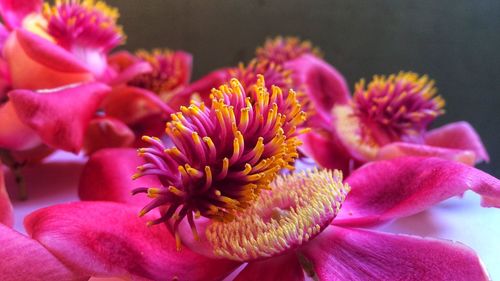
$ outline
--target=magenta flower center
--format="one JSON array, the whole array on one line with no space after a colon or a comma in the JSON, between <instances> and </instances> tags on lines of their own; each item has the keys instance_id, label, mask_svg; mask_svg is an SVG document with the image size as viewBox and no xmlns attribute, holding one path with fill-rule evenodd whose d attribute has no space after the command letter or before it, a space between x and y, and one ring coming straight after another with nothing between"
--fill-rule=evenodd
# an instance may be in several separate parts
<instances>
[{"instance_id":1,"label":"magenta flower center","mask_svg":"<svg viewBox=\"0 0 500 281\"><path fill-rule=\"evenodd\" d=\"M266 87L276 86L286 91L293 88L293 82L291 76L291 71L284 69L282 65L280 65L267 61L261 61L254 59L247 65L241 64L237 67L228 70L230 76L235 78L239 80L247 92L252 90L251 89L257 82L259 74L263 75L266 83Z\"/></svg>"},{"instance_id":2,"label":"magenta flower center","mask_svg":"<svg viewBox=\"0 0 500 281\"><path fill-rule=\"evenodd\" d=\"M292 249L296 248L312 239L328 226L337 214L350 188L347 184L342 184L342 175L341 171L314 170L306 172L301 172L286 176L281 176L271 184L271 189L263 191L256 203L237 216L235 220L227 223L214 222L207 228L206 233L207 238L217 256L239 261L247 261L271 257L282 254Z\"/></svg>"},{"instance_id":3,"label":"magenta flower center","mask_svg":"<svg viewBox=\"0 0 500 281\"><path fill-rule=\"evenodd\" d=\"M440 96L436 96L436 89L433 81L426 76L419 77L417 74L409 72L403 72L388 77L382 76L375 76L365 89L365 81L362 80L356 85L353 100L353 109L354 114L360 121L364 134L380 145L394 141L398 141L406 138L419 137L427 128L430 123L438 116L444 113L443 107L445 102Z\"/></svg>"},{"instance_id":4,"label":"magenta flower center","mask_svg":"<svg viewBox=\"0 0 500 281\"><path fill-rule=\"evenodd\" d=\"M138 167L139 172L136 176L154 175L160 179L162 187L140 188L134 192L144 192L154 199L141 213L146 213L158 206L162 211L162 217L151 224L172 220L175 230L182 219L187 218L196 236L193 218L201 216L220 221L227 222L233 220L239 212L249 207L263 189L268 189L270 183L282 168L293 169L292 164L298 156L297 147L300 143L297 137L300 132L297 128L305 119L305 114L301 110L293 91L284 94L280 88L273 86L270 94L266 88L264 79L261 75L251 93L246 93L239 81L233 78L230 83L212 91L210 107L200 104L193 103L188 107L181 107L181 112L172 115L172 121L167 123L166 132L174 147L166 148L158 138L143 137L153 146L138 150L148 163ZM177 240L180 246L180 238L176 232Z\"/></svg>"},{"instance_id":5,"label":"magenta flower center","mask_svg":"<svg viewBox=\"0 0 500 281\"><path fill-rule=\"evenodd\" d=\"M299 57L305 54L311 54L320 57L322 56L321 51L317 48L312 45L310 41L302 41L298 38L294 37L283 37L279 36L275 38L266 40L266 41L262 47L257 48L256 52L256 56L259 61L267 61L282 65L283 64L288 61Z\"/></svg>"},{"instance_id":6,"label":"magenta flower center","mask_svg":"<svg viewBox=\"0 0 500 281\"><path fill-rule=\"evenodd\" d=\"M182 85L184 79L187 74L183 61L177 59L174 52L169 50L164 50L156 49L151 52L141 50L136 53L137 57L149 63L153 69L151 73L142 74L127 83L130 85L146 89L158 94L166 93L171 91Z\"/></svg>"},{"instance_id":7,"label":"magenta flower center","mask_svg":"<svg viewBox=\"0 0 500 281\"><path fill-rule=\"evenodd\" d=\"M56 41L60 45L69 50L74 51L77 49L86 49L88 48L106 52L124 42L125 38L121 27L116 24L119 14L117 9L107 6L104 2L92 0L56 0L54 6L45 3L43 14L47 21L47 33L51 35Z\"/></svg>"}]
</instances>

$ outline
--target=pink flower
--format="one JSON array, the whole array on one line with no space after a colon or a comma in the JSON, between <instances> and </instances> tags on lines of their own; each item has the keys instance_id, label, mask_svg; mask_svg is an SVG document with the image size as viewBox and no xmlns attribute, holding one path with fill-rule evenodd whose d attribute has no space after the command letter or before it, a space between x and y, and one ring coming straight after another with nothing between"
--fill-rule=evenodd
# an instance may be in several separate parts
<instances>
[{"instance_id":1,"label":"pink flower","mask_svg":"<svg viewBox=\"0 0 500 281\"><path fill-rule=\"evenodd\" d=\"M189 223L185 222L180 226L180 234L185 244L178 252L175 239L165 224L145 228L146 221L156 220L159 216L149 215L139 219L136 214L145 198L132 198L123 196L135 187L144 185L161 186L160 178L140 178L140 182L133 183L128 175L133 172L132 166L142 161L130 149L108 149L95 153L91 158L82 178L81 190L98 200L107 199L127 203L99 202L81 202L55 206L38 211L28 217L25 224L31 236L45 247L76 274L82 277L95 276L129 276L157 280L219 280L244 262L248 263L235 280L273 280L278 277L288 280L303 280L305 274L315 274L319 280L357 280L370 278L418 280L489 280L475 252L461 244L428 238L388 234L359 228L418 213L438 202L470 189L487 196L490 203L500 204L500 181L470 166L440 158L404 158L375 162L355 171L347 180L351 190L341 208L340 205L348 188L346 184L342 184L340 174L321 171L290 175L274 182L271 190L263 190L260 197L231 222L211 221L208 225L204 219L195 220L200 239L193 240ZM224 241L253 241L250 245L225 243Z\"/></svg>"},{"instance_id":2,"label":"pink flower","mask_svg":"<svg viewBox=\"0 0 500 281\"><path fill-rule=\"evenodd\" d=\"M0 12L6 23L8 29L3 32L0 40L3 52L1 61L5 63L5 71L2 63L2 83L9 86L2 86L3 90L0 101L0 119L9 121L7 125L0 128L0 147L15 150L26 150L33 149L42 144L52 147L76 152L80 150L83 143L83 135L90 121L89 112L95 112L103 97L105 86L94 82L102 78L107 68L107 54L110 50L123 42L124 38L121 28L116 23L118 15L116 10L99 1L58 1L52 6L46 3L42 12L42 1L23 1L22 6L16 1L2 0L0 4ZM84 92L70 97L62 96L84 90ZM55 113L55 118L47 118L49 114ZM61 113L73 113L60 118ZM57 136L47 136L56 130ZM69 137L69 140L57 137ZM25 90L32 90L31 95ZM15 90L6 94L11 89Z\"/></svg>"},{"instance_id":3,"label":"pink flower","mask_svg":"<svg viewBox=\"0 0 500 281\"><path fill-rule=\"evenodd\" d=\"M409 72L402 72L396 75L384 76L376 76L366 87L363 79L357 84L352 98L348 103L342 102L335 102L330 105L331 117L330 128L314 131L304 137L304 144L303 150L317 161L321 166L329 168L340 168L348 172L350 163L357 165L376 160L390 159L403 156L409 156L440 157L472 165L483 160L489 161L488 155L477 133L468 123L463 121L449 124L442 127L428 131L429 124L437 117L443 114L444 101L440 96L436 96L436 90L433 82L426 76L422 76Z\"/></svg>"},{"instance_id":4,"label":"pink flower","mask_svg":"<svg viewBox=\"0 0 500 281\"><path fill-rule=\"evenodd\" d=\"M145 143L140 139L144 134L153 135L158 135L162 133L166 121L170 120L170 115L179 109L180 105L188 105L190 96L178 94L189 81L191 75L192 61L192 56L186 52L154 49L152 52L138 51L136 56L126 52L120 52L111 56L109 60L111 67L108 74L109 83L114 86L113 90L103 101L101 105L103 115L92 120L87 132L85 148L87 153L92 153L102 148L111 147L141 146Z\"/></svg>"},{"instance_id":5,"label":"pink flower","mask_svg":"<svg viewBox=\"0 0 500 281\"><path fill-rule=\"evenodd\" d=\"M166 149L159 139L145 138L153 146L139 150L141 159L130 149L104 149L92 155L83 172L80 184L80 196L87 200L107 200L120 202L82 202L55 206L37 211L26 219L25 224L29 234L79 277L98 276L117 276L158 280L220 280L241 264L248 263L235 280L275 280L278 276L287 280L304 280L304 272L321 280L357 280L370 278L418 280L488 280L487 275L475 253L465 246L451 242L356 229L417 213L441 201L470 189L482 195L484 205L500 207L500 181L481 171L461 163L438 158L405 157L371 163L355 171L342 183L342 173L316 170L277 177L278 170L289 165L299 155L291 156L298 143L294 139L295 116L285 113L301 112L292 92L286 99L275 86L272 96L265 90L264 81L260 77L255 90L246 100L246 93L237 80L214 91L211 108L195 104L182 110L166 127L174 147ZM133 198L127 195L131 192L145 194L154 200L145 197ZM269 122L278 126L278 134L266 129ZM130 177L136 164L139 172L134 183ZM145 222L158 225L147 228ZM158 208L159 215L151 211ZM134 215L139 211L142 218Z\"/></svg>"}]
</instances>

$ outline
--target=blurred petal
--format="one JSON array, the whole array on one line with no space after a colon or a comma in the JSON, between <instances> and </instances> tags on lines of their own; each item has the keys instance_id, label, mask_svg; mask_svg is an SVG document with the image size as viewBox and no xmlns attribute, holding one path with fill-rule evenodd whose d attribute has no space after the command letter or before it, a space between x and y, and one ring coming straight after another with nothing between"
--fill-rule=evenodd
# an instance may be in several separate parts
<instances>
[{"instance_id":1,"label":"blurred petal","mask_svg":"<svg viewBox=\"0 0 500 281\"><path fill-rule=\"evenodd\" d=\"M228 68L222 68L224 69L219 69L212 72L187 86L176 95L187 97L191 97L193 95L197 95L201 100L206 103L210 101L209 96L212 88L217 88L221 85L228 82L230 78Z\"/></svg>"},{"instance_id":2,"label":"blurred petal","mask_svg":"<svg viewBox=\"0 0 500 281\"><path fill-rule=\"evenodd\" d=\"M84 134L91 119L98 107L102 99L109 89L106 85L98 83L90 83L86 84L74 85L49 91L39 92L34 92L27 90L15 90L8 93L20 119L26 124L36 131L45 143L50 146L76 153L80 150L83 144Z\"/></svg>"},{"instance_id":3,"label":"blurred petal","mask_svg":"<svg viewBox=\"0 0 500 281\"><path fill-rule=\"evenodd\" d=\"M476 162L489 161L489 156L478 134L472 126L468 122L462 121L460 122L451 123L436 129L429 131L425 136L425 143L428 145L454 149L467 150L473 151L477 157Z\"/></svg>"},{"instance_id":4,"label":"blurred petal","mask_svg":"<svg viewBox=\"0 0 500 281\"><path fill-rule=\"evenodd\" d=\"M134 132L133 132L122 122L116 118L108 117L99 117L91 120L88 127L85 135L84 150L89 154L93 153L101 149L115 147L128 147L134 142L135 138Z\"/></svg>"},{"instance_id":5,"label":"blurred petal","mask_svg":"<svg viewBox=\"0 0 500 281\"><path fill-rule=\"evenodd\" d=\"M35 240L33 240L1 224L0 225L0 255L2 262L0 268L1 281L36 280L62 280L60 281L80 280L65 266L45 248Z\"/></svg>"},{"instance_id":6,"label":"blurred petal","mask_svg":"<svg viewBox=\"0 0 500 281\"><path fill-rule=\"evenodd\" d=\"M399 142L395 142L384 146L380 148L376 157L376 160L387 160L405 156L437 157L459 162L469 165L474 165L475 161L475 152L468 150L450 149L439 147L433 146Z\"/></svg>"},{"instance_id":7,"label":"blurred petal","mask_svg":"<svg viewBox=\"0 0 500 281\"><path fill-rule=\"evenodd\" d=\"M121 86L114 88L112 92L104 99L102 105L107 115L117 118L127 124L132 124L147 116L155 114L161 114L168 115L175 112L171 108L166 105L158 96L151 92L137 87Z\"/></svg>"},{"instance_id":8,"label":"blurred petal","mask_svg":"<svg viewBox=\"0 0 500 281\"><path fill-rule=\"evenodd\" d=\"M320 280L412 280L418 281L423 280L461 280L465 281L472 280L490 280L479 258L473 250L460 243L448 241L404 235L396 235L364 230L350 229L330 226L323 233L305 247L304 254L314 264L314 269Z\"/></svg>"},{"instance_id":9,"label":"blurred petal","mask_svg":"<svg viewBox=\"0 0 500 281\"><path fill-rule=\"evenodd\" d=\"M304 85L306 93L313 103L316 110L321 114L329 118L332 109L335 104L344 104L348 103L350 99L348 86L344 78L339 71L321 59L313 55L305 54L298 58L287 62L284 67L293 70L294 85Z\"/></svg>"},{"instance_id":10,"label":"blurred petal","mask_svg":"<svg viewBox=\"0 0 500 281\"><path fill-rule=\"evenodd\" d=\"M12 205L10 201L9 196L6 190L5 181L3 173L3 168L1 160L0 162L0 224L3 224L7 226L12 227L14 218L13 215L13 210ZM1 235L0 238L1 240Z\"/></svg>"},{"instance_id":11,"label":"blurred petal","mask_svg":"<svg viewBox=\"0 0 500 281\"><path fill-rule=\"evenodd\" d=\"M146 227L146 220L152 217L139 218L134 207L128 207L124 204L105 202L78 202L73 204L57 205L37 211L26 218L25 225L28 232L58 258L77 272L104 277L109 276L121 276L130 274L156 280L171 280L176 278L180 280L220 280L237 267L239 263L223 260L210 259L196 254L184 247L180 252L176 250L175 240L163 224L152 227Z\"/></svg>"},{"instance_id":12,"label":"blurred petal","mask_svg":"<svg viewBox=\"0 0 500 281\"><path fill-rule=\"evenodd\" d=\"M0 13L3 19L3 22L7 24L11 29L14 29L21 26L24 18L31 13L33 13L41 11L43 1L39 0L25 0L21 1L17 0L0 0Z\"/></svg>"},{"instance_id":13,"label":"blurred petal","mask_svg":"<svg viewBox=\"0 0 500 281\"><path fill-rule=\"evenodd\" d=\"M282 280L291 281L301 281L305 280L302 268L296 255L292 253L292 254L285 255L259 261L249 262L247 266L238 274L234 281L253 281L251 280L268 281Z\"/></svg>"},{"instance_id":14,"label":"blurred petal","mask_svg":"<svg viewBox=\"0 0 500 281\"><path fill-rule=\"evenodd\" d=\"M329 169L339 169L343 171L347 174L349 170L349 163L351 159L350 155L336 139L332 133L324 131L317 131L313 130L299 137L303 143L299 148L302 152L316 161L321 167Z\"/></svg>"},{"instance_id":15,"label":"blurred petal","mask_svg":"<svg viewBox=\"0 0 500 281\"><path fill-rule=\"evenodd\" d=\"M32 148L37 146L41 144L41 140L36 131L32 129L23 123L18 116L14 107L13 103L10 101L8 101L0 105L0 120L2 120L2 123L0 127L0 147L15 150L24 150Z\"/></svg>"},{"instance_id":16,"label":"blurred petal","mask_svg":"<svg viewBox=\"0 0 500 281\"><path fill-rule=\"evenodd\" d=\"M96 200L121 202L142 207L151 201L142 194L132 196L131 192L134 188L141 187L146 187L159 186L160 183L156 177L141 177L132 181L132 177L137 171L137 166L144 164L143 158L139 157L135 149L127 148L116 148L114 149L103 149L91 155L83 170L79 184L79 195L81 200Z\"/></svg>"},{"instance_id":17,"label":"blurred petal","mask_svg":"<svg viewBox=\"0 0 500 281\"><path fill-rule=\"evenodd\" d=\"M124 84L138 75L148 73L152 71L152 66L147 62L140 60L127 51L120 51L112 54L108 57L108 64L110 68L114 70L115 73L110 81L110 85L115 85Z\"/></svg>"},{"instance_id":18,"label":"blurred petal","mask_svg":"<svg viewBox=\"0 0 500 281\"><path fill-rule=\"evenodd\" d=\"M92 74L88 68L80 62L71 53L47 40L32 33L20 29L11 33L5 45L4 52L5 57L8 63L13 87L16 88L37 90L35 89L45 89L58 87L74 83L90 81L94 79Z\"/></svg>"},{"instance_id":19,"label":"blurred petal","mask_svg":"<svg viewBox=\"0 0 500 281\"><path fill-rule=\"evenodd\" d=\"M500 181L494 177L482 171L461 163L437 158L409 157L403 157L390 160L378 161L367 164L352 173L346 180L351 186L351 190L346 199L338 216L333 223L337 225L363 225L373 224L418 213L448 198L461 194L469 189L483 196L482 205L490 207L500 207Z\"/></svg>"}]
</instances>

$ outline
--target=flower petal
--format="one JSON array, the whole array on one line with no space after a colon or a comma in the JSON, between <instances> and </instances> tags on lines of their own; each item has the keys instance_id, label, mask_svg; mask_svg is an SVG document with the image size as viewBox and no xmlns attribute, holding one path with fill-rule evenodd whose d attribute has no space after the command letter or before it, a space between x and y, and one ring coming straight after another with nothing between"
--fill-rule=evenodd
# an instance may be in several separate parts
<instances>
[{"instance_id":1,"label":"flower petal","mask_svg":"<svg viewBox=\"0 0 500 281\"><path fill-rule=\"evenodd\" d=\"M250 281L254 280L265 281L283 280L292 281L301 281L305 280L302 268L296 255L293 253L281 256L275 257L260 261L250 262L237 276L233 281Z\"/></svg>"},{"instance_id":2,"label":"flower petal","mask_svg":"<svg viewBox=\"0 0 500 281\"><path fill-rule=\"evenodd\" d=\"M376 160L387 160L405 156L438 157L454 161L461 162L468 165L474 165L476 157L474 151L467 150L451 149L433 146L416 144L400 142L395 142L384 146L380 148L376 156Z\"/></svg>"},{"instance_id":3,"label":"flower petal","mask_svg":"<svg viewBox=\"0 0 500 281\"><path fill-rule=\"evenodd\" d=\"M482 205L500 207L500 181L494 177L482 171L461 163L438 158L408 157L403 157L390 160L373 162L365 165L352 173L346 180L351 186L351 190L346 199L338 216L333 223L337 225L360 225L375 224L392 219L411 215L422 211L440 202L453 196L459 195L469 189L483 196Z\"/></svg>"},{"instance_id":4,"label":"flower petal","mask_svg":"<svg viewBox=\"0 0 500 281\"><path fill-rule=\"evenodd\" d=\"M128 147L134 142L135 138L134 132L131 131L126 125L116 118L108 117L99 117L91 120L87 129L84 142L84 150L89 154L93 153L101 149L115 147Z\"/></svg>"},{"instance_id":5,"label":"flower petal","mask_svg":"<svg viewBox=\"0 0 500 281\"><path fill-rule=\"evenodd\" d=\"M4 22L12 29L22 26L22 22L26 16L32 13L39 12L42 7L43 1L39 0L25 0L21 1L17 0L0 0L0 13Z\"/></svg>"},{"instance_id":6,"label":"flower petal","mask_svg":"<svg viewBox=\"0 0 500 281\"><path fill-rule=\"evenodd\" d=\"M6 190L5 181L4 177L3 172L2 162L0 160L0 224L3 224L7 226L12 227L14 218L13 215L13 210L12 205L10 201L9 196ZM1 235L0 238L1 240Z\"/></svg>"},{"instance_id":7,"label":"flower petal","mask_svg":"<svg viewBox=\"0 0 500 281\"><path fill-rule=\"evenodd\" d=\"M0 225L0 255L2 262L0 269L0 274L2 281L33 280L81 280L73 273L38 242L27 237L1 224Z\"/></svg>"},{"instance_id":8,"label":"flower petal","mask_svg":"<svg viewBox=\"0 0 500 281\"><path fill-rule=\"evenodd\" d=\"M229 68L224 68L213 71L207 75L196 81L190 84L180 91L177 95L182 96L187 96L196 95L205 103L209 104L210 100L209 97L212 89L217 88L221 85L228 82L230 78L229 72Z\"/></svg>"},{"instance_id":9,"label":"flower petal","mask_svg":"<svg viewBox=\"0 0 500 281\"><path fill-rule=\"evenodd\" d=\"M148 116L156 114L161 114L168 115L175 112L169 107L156 95L150 91L135 87L127 86L120 86L114 88L112 92L104 99L102 105L107 115L117 118L127 124L132 124Z\"/></svg>"},{"instance_id":10,"label":"flower petal","mask_svg":"<svg viewBox=\"0 0 500 281\"><path fill-rule=\"evenodd\" d=\"M79 202L70 204L58 205L37 211L26 218L25 223L28 232L58 258L76 271L90 275L105 276L122 276L126 274L131 274L155 280L171 280L175 278L182 280L220 280L237 267L239 263L221 260L210 259L196 254L184 247L180 252L176 250L175 240L163 224L152 227L146 227L146 220L152 217L139 218L134 207L110 202Z\"/></svg>"},{"instance_id":11,"label":"flower petal","mask_svg":"<svg viewBox=\"0 0 500 281\"><path fill-rule=\"evenodd\" d=\"M49 91L39 92L34 92L27 90L15 90L9 93L9 95L19 117L22 121L36 131L43 141L47 145L76 153L80 150L83 144L83 140L84 134L91 119L98 107L100 102L109 89L106 85L98 83L88 83L86 84L72 85L64 88L60 88Z\"/></svg>"},{"instance_id":12,"label":"flower petal","mask_svg":"<svg viewBox=\"0 0 500 281\"><path fill-rule=\"evenodd\" d=\"M2 120L2 124L0 127L0 147L9 149L14 150L23 150L30 149L37 146L41 144L41 140L36 131L32 129L21 121L13 105L12 101L8 101L0 105L0 120Z\"/></svg>"},{"instance_id":13,"label":"flower petal","mask_svg":"<svg viewBox=\"0 0 500 281\"><path fill-rule=\"evenodd\" d=\"M299 137L303 143L299 148L302 152L316 161L321 167L329 169L340 169L347 175L349 171L349 164L351 160L350 155L336 139L332 133L323 130L321 131L313 130Z\"/></svg>"},{"instance_id":14,"label":"flower petal","mask_svg":"<svg viewBox=\"0 0 500 281\"><path fill-rule=\"evenodd\" d=\"M62 48L41 37L30 32L19 29L11 33L5 45L4 54L8 64L13 87L21 89L46 89L58 87L74 83L85 82L93 80L94 78L90 70L80 62L73 55Z\"/></svg>"},{"instance_id":15,"label":"flower petal","mask_svg":"<svg viewBox=\"0 0 500 281\"><path fill-rule=\"evenodd\" d=\"M293 72L294 84L299 85L304 85L306 94L310 98L314 105L314 108L321 114L329 118L331 110L335 104L344 104L348 103L350 99L348 87L343 75L332 66L321 59L313 55L305 54L298 58L287 62L284 66L285 69L291 69Z\"/></svg>"},{"instance_id":16,"label":"flower petal","mask_svg":"<svg viewBox=\"0 0 500 281\"><path fill-rule=\"evenodd\" d=\"M126 51L119 51L108 56L108 70L114 72L111 76L109 80L109 84L114 86L125 83L137 76L143 74L152 72L152 66L148 62L142 61L137 58L130 53Z\"/></svg>"},{"instance_id":17,"label":"flower petal","mask_svg":"<svg viewBox=\"0 0 500 281\"><path fill-rule=\"evenodd\" d=\"M479 258L473 250L460 243L455 242L404 235L396 235L364 230L352 229L330 226L323 233L305 247L304 254L314 264L314 269L320 280L423 280L490 280Z\"/></svg>"},{"instance_id":18,"label":"flower petal","mask_svg":"<svg viewBox=\"0 0 500 281\"><path fill-rule=\"evenodd\" d=\"M79 195L81 200L96 200L121 202L142 207L151 201L142 194L132 196L131 192L134 188L143 187L159 186L160 184L156 177L141 177L132 181L132 176L137 172L136 167L144 163L143 158L139 157L135 149L125 148L114 148L112 149L103 149L91 155L82 172L79 184Z\"/></svg>"},{"instance_id":19,"label":"flower petal","mask_svg":"<svg viewBox=\"0 0 500 281\"><path fill-rule=\"evenodd\" d=\"M454 149L467 150L474 151L477 157L476 162L489 161L489 156L478 134L468 122L463 121L459 122L451 123L436 129L429 131L425 136L425 143L428 145Z\"/></svg>"}]
</instances>

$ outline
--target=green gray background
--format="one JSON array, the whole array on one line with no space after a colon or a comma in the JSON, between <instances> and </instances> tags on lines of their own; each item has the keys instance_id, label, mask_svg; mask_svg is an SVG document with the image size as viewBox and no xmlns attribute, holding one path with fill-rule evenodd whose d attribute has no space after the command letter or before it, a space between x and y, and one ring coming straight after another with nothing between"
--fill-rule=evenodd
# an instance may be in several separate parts
<instances>
[{"instance_id":1,"label":"green gray background","mask_svg":"<svg viewBox=\"0 0 500 281\"><path fill-rule=\"evenodd\" d=\"M301 1L297 0L277 1L266 0L244 1L200 0L107 0L109 4L119 8L121 15L120 23L124 26L128 39L125 49L164 47L187 50L194 55L194 80L218 67L232 65L240 61L246 61L252 57L256 46L261 44L268 37L278 35L293 35L310 40L322 49L326 59L344 74L352 88L354 83L362 77L370 78L373 74L387 74L405 69L428 74L436 81L439 92L446 100L446 114L435 122L435 126L454 121L467 120L479 131L490 155L492 164L480 164L480 168L500 177L500 54L500 0L468 1L391 1L387 0L369 1Z\"/></svg>"}]
</instances>

